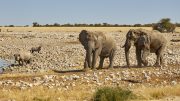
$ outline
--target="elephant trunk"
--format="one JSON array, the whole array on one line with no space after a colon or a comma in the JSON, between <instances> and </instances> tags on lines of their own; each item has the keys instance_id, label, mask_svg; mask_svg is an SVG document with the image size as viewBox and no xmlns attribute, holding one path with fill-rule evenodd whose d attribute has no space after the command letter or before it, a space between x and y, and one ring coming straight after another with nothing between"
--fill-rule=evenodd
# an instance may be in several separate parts
<instances>
[{"instance_id":1,"label":"elephant trunk","mask_svg":"<svg viewBox=\"0 0 180 101\"><path fill-rule=\"evenodd\" d=\"M87 55L86 53L87 57L88 67L92 68L90 67L92 67L92 57L93 45L94 47L93 42L89 41L88 44Z\"/></svg>"},{"instance_id":2,"label":"elephant trunk","mask_svg":"<svg viewBox=\"0 0 180 101\"><path fill-rule=\"evenodd\" d=\"M124 44L125 50L125 55L127 66L129 66L130 65L129 60L129 50L131 46L131 42L127 39L125 45Z\"/></svg>"},{"instance_id":3,"label":"elephant trunk","mask_svg":"<svg viewBox=\"0 0 180 101\"><path fill-rule=\"evenodd\" d=\"M142 55L142 62L144 65L145 66L149 65L148 64L148 62L146 58L149 56L150 52L150 50L143 50Z\"/></svg>"}]
</instances>

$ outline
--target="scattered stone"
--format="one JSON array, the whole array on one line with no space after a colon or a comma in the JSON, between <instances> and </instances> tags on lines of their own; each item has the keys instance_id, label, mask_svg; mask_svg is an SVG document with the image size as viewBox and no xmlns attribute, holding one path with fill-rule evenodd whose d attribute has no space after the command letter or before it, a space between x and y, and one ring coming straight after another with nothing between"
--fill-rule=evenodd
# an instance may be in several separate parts
<instances>
[{"instance_id":1,"label":"scattered stone","mask_svg":"<svg viewBox=\"0 0 180 101\"><path fill-rule=\"evenodd\" d=\"M176 81L172 81L171 83L172 85L176 85L178 83Z\"/></svg>"}]
</instances>

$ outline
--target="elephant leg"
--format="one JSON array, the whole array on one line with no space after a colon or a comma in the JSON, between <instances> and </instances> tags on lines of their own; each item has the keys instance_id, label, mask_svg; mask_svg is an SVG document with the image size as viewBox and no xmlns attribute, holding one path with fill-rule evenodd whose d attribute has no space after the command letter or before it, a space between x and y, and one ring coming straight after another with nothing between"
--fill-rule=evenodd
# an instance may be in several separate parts
<instances>
[{"instance_id":1,"label":"elephant leg","mask_svg":"<svg viewBox=\"0 0 180 101\"><path fill-rule=\"evenodd\" d=\"M84 63L84 69L82 70L87 71L89 70L88 63L86 60Z\"/></svg>"},{"instance_id":2,"label":"elephant leg","mask_svg":"<svg viewBox=\"0 0 180 101\"><path fill-rule=\"evenodd\" d=\"M21 65L21 61L19 59L18 61L19 65Z\"/></svg>"},{"instance_id":3,"label":"elephant leg","mask_svg":"<svg viewBox=\"0 0 180 101\"><path fill-rule=\"evenodd\" d=\"M84 69L87 70L89 68L87 59L87 55L86 54L84 65Z\"/></svg>"},{"instance_id":4,"label":"elephant leg","mask_svg":"<svg viewBox=\"0 0 180 101\"><path fill-rule=\"evenodd\" d=\"M129 39L127 38L124 46L125 48L125 55L126 61L128 68L130 66L129 59L129 50L131 47L131 43Z\"/></svg>"},{"instance_id":5,"label":"elephant leg","mask_svg":"<svg viewBox=\"0 0 180 101\"><path fill-rule=\"evenodd\" d=\"M165 45L163 45L161 51L160 55L161 53L160 61L160 65L163 65L164 64L164 60L163 56L165 48Z\"/></svg>"},{"instance_id":6,"label":"elephant leg","mask_svg":"<svg viewBox=\"0 0 180 101\"><path fill-rule=\"evenodd\" d=\"M156 62L154 65L155 67L159 67L160 65L160 57L161 57L159 53L157 51L156 53L157 57Z\"/></svg>"},{"instance_id":7,"label":"elephant leg","mask_svg":"<svg viewBox=\"0 0 180 101\"><path fill-rule=\"evenodd\" d=\"M99 54L97 50L93 52L93 56L92 65L92 69L95 69L97 59Z\"/></svg>"},{"instance_id":8,"label":"elephant leg","mask_svg":"<svg viewBox=\"0 0 180 101\"><path fill-rule=\"evenodd\" d=\"M141 61L141 51L137 46L136 49L136 57L138 66L142 67L140 66L142 66Z\"/></svg>"},{"instance_id":9,"label":"elephant leg","mask_svg":"<svg viewBox=\"0 0 180 101\"><path fill-rule=\"evenodd\" d=\"M92 67L91 56L92 58L92 53L86 52L86 55L84 65L84 69L87 69Z\"/></svg>"},{"instance_id":10,"label":"elephant leg","mask_svg":"<svg viewBox=\"0 0 180 101\"><path fill-rule=\"evenodd\" d=\"M111 54L109 58L110 64L109 63L109 68L113 68L114 57L115 55L115 50L112 50Z\"/></svg>"},{"instance_id":11,"label":"elephant leg","mask_svg":"<svg viewBox=\"0 0 180 101\"><path fill-rule=\"evenodd\" d=\"M23 63L21 64L23 67L24 63L24 60L20 61Z\"/></svg>"},{"instance_id":12,"label":"elephant leg","mask_svg":"<svg viewBox=\"0 0 180 101\"><path fill-rule=\"evenodd\" d=\"M103 65L105 57L100 56L102 57L100 57L99 67L97 68L102 69L103 67Z\"/></svg>"},{"instance_id":13,"label":"elephant leg","mask_svg":"<svg viewBox=\"0 0 180 101\"><path fill-rule=\"evenodd\" d=\"M157 59L155 64L154 65L154 66L158 66L158 67L162 65L163 63L162 62L163 60L162 55L165 48L163 45L158 51L157 49L156 56L157 54Z\"/></svg>"},{"instance_id":14,"label":"elephant leg","mask_svg":"<svg viewBox=\"0 0 180 101\"><path fill-rule=\"evenodd\" d=\"M84 69L87 68L88 68L88 64L86 60L85 59L84 65Z\"/></svg>"},{"instance_id":15,"label":"elephant leg","mask_svg":"<svg viewBox=\"0 0 180 101\"><path fill-rule=\"evenodd\" d=\"M146 57L149 55L145 56L144 57L145 53L143 52L141 52L141 63L145 66L149 65L148 64L148 60L147 62Z\"/></svg>"}]
</instances>

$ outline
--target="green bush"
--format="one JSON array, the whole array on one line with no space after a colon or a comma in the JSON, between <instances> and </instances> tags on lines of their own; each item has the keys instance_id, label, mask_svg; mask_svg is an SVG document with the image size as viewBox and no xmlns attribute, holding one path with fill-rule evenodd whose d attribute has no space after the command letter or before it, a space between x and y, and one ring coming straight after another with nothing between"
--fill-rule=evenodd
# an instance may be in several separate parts
<instances>
[{"instance_id":1,"label":"green bush","mask_svg":"<svg viewBox=\"0 0 180 101\"><path fill-rule=\"evenodd\" d=\"M131 99L135 98L135 95L129 90L122 89L118 87L112 88L114 87L105 87L98 89L95 93L93 99L93 101L128 101L126 100Z\"/></svg>"},{"instance_id":2,"label":"green bush","mask_svg":"<svg viewBox=\"0 0 180 101\"><path fill-rule=\"evenodd\" d=\"M164 32L172 32L173 33L174 32L176 27L175 24L171 23L169 18L164 18L160 20L159 23L158 23L153 26L153 30L157 30L163 33Z\"/></svg>"}]
</instances>

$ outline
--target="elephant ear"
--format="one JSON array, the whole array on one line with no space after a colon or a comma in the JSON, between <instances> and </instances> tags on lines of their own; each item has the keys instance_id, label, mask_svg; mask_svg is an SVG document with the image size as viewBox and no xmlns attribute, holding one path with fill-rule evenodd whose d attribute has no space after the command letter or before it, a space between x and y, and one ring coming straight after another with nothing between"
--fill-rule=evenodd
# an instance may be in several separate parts
<instances>
[{"instance_id":1,"label":"elephant ear","mask_svg":"<svg viewBox=\"0 0 180 101\"><path fill-rule=\"evenodd\" d=\"M130 29L126 35L127 40L128 39L131 39L133 35L132 36L133 30L134 29Z\"/></svg>"},{"instance_id":2,"label":"elephant ear","mask_svg":"<svg viewBox=\"0 0 180 101\"><path fill-rule=\"evenodd\" d=\"M86 45L88 32L86 30L82 30L79 35L79 40L84 47Z\"/></svg>"},{"instance_id":3,"label":"elephant ear","mask_svg":"<svg viewBox=\"0 0 180 101\"><path fill-rule=\"evenodd\" d=\"M150 48L150 39L148 35L141 35L138 40L138 46L149 50Z\"/></svg>"}]
</instances>

